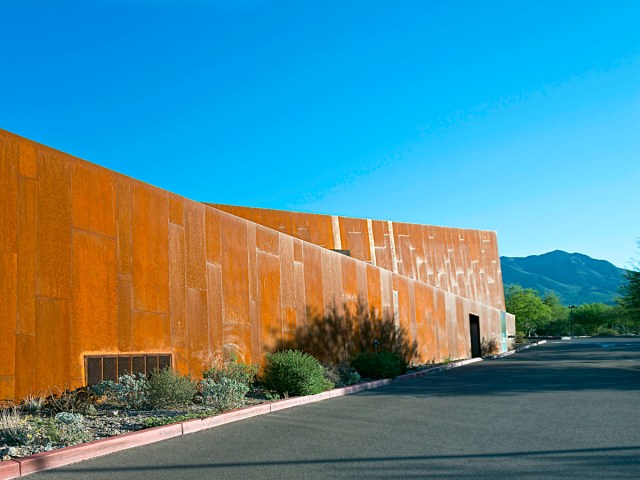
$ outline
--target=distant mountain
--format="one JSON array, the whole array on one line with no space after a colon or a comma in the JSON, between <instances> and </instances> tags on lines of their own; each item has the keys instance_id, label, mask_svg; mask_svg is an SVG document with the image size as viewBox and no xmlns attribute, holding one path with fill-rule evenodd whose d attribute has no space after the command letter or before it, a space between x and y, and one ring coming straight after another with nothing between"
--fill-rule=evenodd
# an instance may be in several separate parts
<instances>
[{"instance_id":1,"label":"distant mountain","mask_svg":"<svg viewBox=\"0 0 640 480\"><path fill-rule=\"evenodd\" d=\"M619 295L619 287L623 283L625 270L617 267L607 261L594 259L586 255L556 250L545 254L522 257L500 257L504 286L512 283L537 290L542 296L552 291L559 297L562 304L567 305L599 302L611 304L615 302L615 297Z\"/></svg>"}]
</instances>

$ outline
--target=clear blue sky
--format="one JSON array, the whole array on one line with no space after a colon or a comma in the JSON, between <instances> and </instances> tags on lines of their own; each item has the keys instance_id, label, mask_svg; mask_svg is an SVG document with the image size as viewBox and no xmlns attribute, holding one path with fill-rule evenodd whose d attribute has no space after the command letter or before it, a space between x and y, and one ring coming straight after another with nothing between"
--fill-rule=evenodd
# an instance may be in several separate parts
<instances>
[{"instance_id":1,"label":"clear blue sky","mask_svg":"<svg viewBox=\"0 0 640 480\"><path fill-rule=\"evenodd\" d=\"M501 255L522 256L558 249L585 254L624 266L634 256L640 228L640 1L470 1L378 1L144 0L22 1L0 3L0 127L196 200L463 227L497 230Z\"/></svg>"}]
</instances>

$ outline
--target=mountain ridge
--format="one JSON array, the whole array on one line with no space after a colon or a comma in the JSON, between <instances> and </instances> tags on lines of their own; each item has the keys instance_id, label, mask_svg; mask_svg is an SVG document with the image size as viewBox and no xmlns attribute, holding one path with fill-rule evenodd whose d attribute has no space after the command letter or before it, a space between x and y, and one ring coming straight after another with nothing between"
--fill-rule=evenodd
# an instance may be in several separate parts
<instances>
[{"instance_id":1,"label":"mountain ridge","mask_svg":"<svg viewBox=\"0 0 640 480\"><path fill-rule=\"evenodd\" d=\"M593 259L587 255L576 252L570 253L560 250L555 250L543 254L524 257L500 257L503 280L503 285L518 284L526 288L532 288L538 291L543 296L552 292L556 294L564 305L591 303L602 303L613 304L619 293L619 288L624 282L625 270L616 266L605 260Z\"/></svg>"}]
</instances>

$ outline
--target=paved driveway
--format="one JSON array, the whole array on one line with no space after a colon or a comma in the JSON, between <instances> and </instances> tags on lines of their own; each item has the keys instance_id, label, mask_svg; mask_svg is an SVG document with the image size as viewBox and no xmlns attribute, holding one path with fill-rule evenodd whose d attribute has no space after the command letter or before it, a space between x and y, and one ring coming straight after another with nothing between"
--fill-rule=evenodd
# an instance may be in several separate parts
<instances>
[{"instance_id":1,"label":"paved driveway","mask_svg":"<svg viewBox=\"0 0 640 480\"><path fill-rule=\"evenodd\" d=\"M444 478L459 479L510 478L587 479L640 478L640 339L578 339L550 343L506 358L486 361L424 378L283 411L33 475L33 480L58 479L313 479Z\"/></svg>"}]
</instances>

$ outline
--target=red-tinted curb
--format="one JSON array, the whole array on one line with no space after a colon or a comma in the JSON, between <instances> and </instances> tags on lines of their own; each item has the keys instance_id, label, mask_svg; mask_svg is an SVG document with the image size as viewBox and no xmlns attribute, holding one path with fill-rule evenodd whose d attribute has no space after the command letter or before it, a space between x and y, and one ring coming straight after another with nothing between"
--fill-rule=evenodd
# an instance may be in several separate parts
<instances>
[{"instance_id":1,"label":"red-tinted curb","mask_svg":"<svg viewBox=\"0 0 640 480\"><path fill-rule=\"evenodd\" d=\"M4 461L0 462L0 479L4 480L5 479L10 479L15 478L20 476L20 465L14 460Z\"/></svg>"},{"instance_id":2,"label":"red-tinted curb","mask_svg":"<svg viewBox=\"0 0 640 480\"><path fill-rule=\"evenodd\" d=\"M179 423L142 430L108 438L19 458L0 463L0 480L8 480L32 473L86 460L134 447L150 444L167 439L200 431L252 417L267 414L289 408L381 387L393 383L419 378L442 371L482 361L481 357L455 362L399 376L392 379L384 379L338 388L315 395L285 399L242 408L224 413L214 417L190 420Z\"/></svg>"},{"instance_id":3,"label":"red-tinted curb","mask_svg":"<svg viewBox=\"0 0 640 480\"><path fill-rule=\"evenodd\" d=\"M174 424L138 431L72 446L15 459L20 466L20 476L89 459L126 449L151 443L182 435L182 424Z\"/></svg>"}]
</instances>

